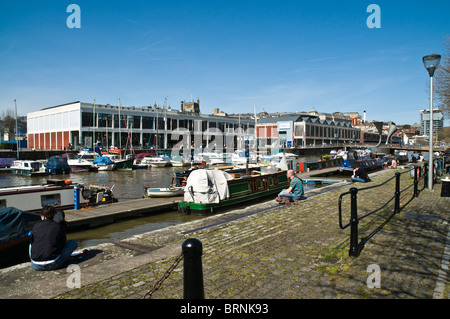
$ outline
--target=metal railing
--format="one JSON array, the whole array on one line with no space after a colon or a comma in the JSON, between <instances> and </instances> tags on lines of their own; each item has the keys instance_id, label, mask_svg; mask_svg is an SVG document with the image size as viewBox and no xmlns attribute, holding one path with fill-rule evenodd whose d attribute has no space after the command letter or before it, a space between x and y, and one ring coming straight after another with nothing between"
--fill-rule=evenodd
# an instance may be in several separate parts
<instances>
[{"instance_id":1,"label":"metal railing","mask_svg":"<svg viewBox=\"0 0 450 319\"><path fill-rule=\"evenodd\" d=\"M388 220L396 214L400 213L401 209L407 205L412 200L419 195L419 182L422 178L424 181L424 189L427 185L427 163L423 166L419 165L415 165L410 168L414 170L414 182L401 190L400 176L412 172L409 170L402 172L396 172L394 176L388 179L380 184L361 188L357 188L353 187L347 192L342 193L339 197L339 225L342 230L350 227L350 242L349 255L355 257L359 256L363 245L359 244L358 231L358 226L360 221L365 218L383 210L385 208L394 200L394 208L393 213L388 216ZM395 178L395 188L392 197L387 200L387 201L377 208L361 216L358 216L358 194L363 191L367 191L384 185L393 180ZM350 219L348 223L344 225L342 221L342 200L346 195L350 195ZM400 194L412 187L414 187L412 198L402 207L400 207Z\"/></svg>"}]
</instances>

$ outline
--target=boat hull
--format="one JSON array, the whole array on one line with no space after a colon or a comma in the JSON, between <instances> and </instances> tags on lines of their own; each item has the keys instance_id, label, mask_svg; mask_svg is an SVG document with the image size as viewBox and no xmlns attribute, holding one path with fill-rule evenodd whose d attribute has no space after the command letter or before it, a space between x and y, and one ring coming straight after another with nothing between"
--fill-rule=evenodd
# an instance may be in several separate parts
<instances>
[{"instance_id":1,"label":"boat hull","mask_svg":"<svg viewBox=\"0 0 450 319\"><path fill-rule=\"evenodd\" d=\"M129 159L127 160L123 160L115 161L114 163L115 169L120 170L132 170L133 168L134 159Z\"/></svg>"},{"instance_id":2,"label":"boat hull","mask_svg":"<svg viewBox=\"0 0 450 319\"><path fill-rule=\"evenodd\" d=\"M47 172L39 172L28 170L11 168L11 173L15 175L33 176L39 176L48 175L51 173Z\"/></svg>"},{"instance_id":3,"label":"boat hull","mask_svg":"<svg viewBox=\"0 0 450 319\"><path fill-rule=\"evenodd\" d=\"M72 184L70 180L48 180L49 184L0 188L0 207L14 207L22 211L35 212L39 212L47 205L51 205L58 209L73 209L75 205L75 185L80 189L79 201L81 206L87 206L99 204L105 204L116 200L112 195L112 190L102 187L91 185L88 189L81 185Z\"/></svg>"},{"instance_id":4,"label":"boat hull","mask_svg":"<svg viewBox=\"0 0 450 319\"><path fill-rule=\"evenodd\" d=\"M167 188L147 188L146 191L148 197L159 198L165 197L169 197L182 196L184 193L184 187L176 187L172 188L171 187Z\"/></svg>"},{"instance_id":5,"label":"boat hull","mask_svg":"<svg viewBox=\"0 0 450 319\"><path fill-rule=\"evenodd\" d=\"M385 156L379 159L369 159L353 160L349 159L344 161L339 167L340 172L341 171L346 171L353 172L353 170L357 167L361 167L365 169L366 170L376 169L382 167L388 160L389 159Z\"/></svg>"}]
</instances>

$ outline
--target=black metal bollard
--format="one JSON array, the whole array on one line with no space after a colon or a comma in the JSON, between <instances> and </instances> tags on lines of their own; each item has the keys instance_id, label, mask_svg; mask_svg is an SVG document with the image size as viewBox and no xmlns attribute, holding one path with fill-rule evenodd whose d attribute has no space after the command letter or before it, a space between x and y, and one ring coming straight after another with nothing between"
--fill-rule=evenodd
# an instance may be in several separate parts
<instances>
[{"instance_id":1,"label":"black metal bollard","mask_svg":"<svg viewBox=\"0 0 450 319\"><path fill-rule=\"evenodd\" d=\"M349 255L355 257L359 256L358 237L358 222L359 224L357 213L357 195L358 189L356 188L352 188L350 189L351 195L351 215L350 224L351 228L350 235L350 248Z\"/></svg>"},{"instance_id":2,"label":"black metal bollard","mask_svg":"<svg viewBox=\"0 0 450 319\"><path fill-rule=\"evenodd\" d=\"M395 175L396 179L395 194L395 201L394 210L394 214L396 214L400 213L400 178L401 174L397 172Z\"/></svg>"},{"instance_id":3,"label":"black metal bollard","mask_svg":"<svg viewBox=\"0 0 450 319\"><path fill-rule=\"evenodd\" d=\"M414 197L418 197L418 184L420 176L420 172L421 168L422 167L414 166Z\"/></svg>"},{"instance_id":4,"label":"black metal bollard","mask_svg":"<svg viewBox=\"0 0 450 319\"><path fill-rule=\"evenodd\" d=\"M182 251L184 255L184 275L183 279L184 291L184 299L204 299L203 275L202 270L202 243L198 240L194 238L190 238L183 242L182 247Z\"/></svg>"}]
</instances>

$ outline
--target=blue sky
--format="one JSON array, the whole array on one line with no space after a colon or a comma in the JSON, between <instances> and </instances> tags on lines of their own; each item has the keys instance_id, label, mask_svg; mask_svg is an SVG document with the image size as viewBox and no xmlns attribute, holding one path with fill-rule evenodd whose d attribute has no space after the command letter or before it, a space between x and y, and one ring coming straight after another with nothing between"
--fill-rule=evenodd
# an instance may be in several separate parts
<instances>
[{"instance_id":1,"label":"blue sky","mask_svg":"<svg viewBox=\"0 0 450 319\"><path fill-rule=\"evenodd\" d=\"M228 0L102 1L98 0L42 1L1 1L0 5L0 109L13 109L16 98L19 116L45 107L78 101L117 105L119 97L123 106L163 105L165 98L172 108L179 109L181 100L200 99L201 113L211 113L217 107L228 113L262 111L275 112L308 111L314 108L320 112L367 112L367 121L393 121L399 124L419 123L419 110L428 108L429 96L426 87L430 79L421 61L424 55L443 52L444 37L450 34L450 0L410 1L372 1ZM73 3L79 5L81 12L81 28L67 28L66 21L71 13L66 12L67 6ZM366 21L370 14L366 10L371 3L378 4L381 10L381 28L368 28Z\"/></svg>"}]
</instances>

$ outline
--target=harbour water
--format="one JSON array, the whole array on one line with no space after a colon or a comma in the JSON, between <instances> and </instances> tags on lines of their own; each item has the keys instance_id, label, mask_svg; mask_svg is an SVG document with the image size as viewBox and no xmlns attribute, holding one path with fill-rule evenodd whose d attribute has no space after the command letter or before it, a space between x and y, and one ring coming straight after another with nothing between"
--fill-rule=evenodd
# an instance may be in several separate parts
<instances>
[{"instance_id":1,"label":"harbour water","mask_svg":"<svg viewBox=\"0 0 450 319\"><path fill-rule=\"evenodd\" d=\"M76 183L87 185L91 184L101 186L113 187L114 196L121 202L145 197L144 186L155 187L165 187L170 185L173 176L176 171L182 171L186 168L174 167L166 167L164 168L158 168L142 169L127 171L110 171L88 172L73 173L61 175L41 176L32 177L7 174L0 174L0 187L40 184L45 183L48 178L69 179ZM102 243L119 241L132 236L178 224L183 223L206 217L203 215L198 215L194 214L188 215L183 214L177 211L172 211L141 217L136 217L120 221L110 225L71 233L68 234L68 239L77 239L80 243L80 248L94 246ZM316 187L313 185L305 185L305 188L312 187Z\"/></svg>"}]
</instances>

